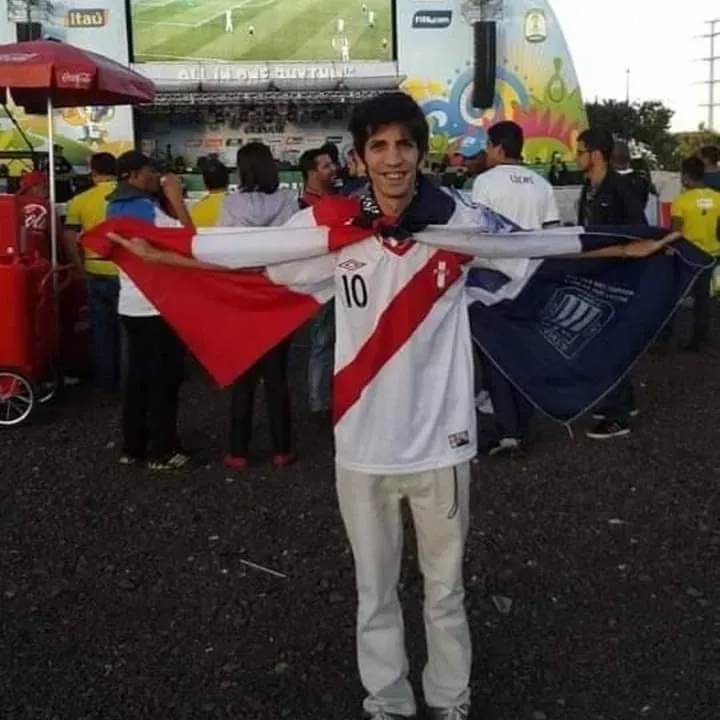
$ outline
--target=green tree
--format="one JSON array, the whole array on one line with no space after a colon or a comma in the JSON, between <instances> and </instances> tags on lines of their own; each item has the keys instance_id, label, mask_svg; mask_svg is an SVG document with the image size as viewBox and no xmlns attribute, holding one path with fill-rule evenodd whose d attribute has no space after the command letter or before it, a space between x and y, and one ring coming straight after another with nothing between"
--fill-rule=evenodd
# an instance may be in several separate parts
<instances>
[{"instance_id":1,"label":"green tree","mask_svg":"<svg viewBox=\"0 0 720 720\"><path fill-rule=\"evenodd\" d=\"M8 19L14 22L47 22L52 19L55 12L57 3L53 0L7 0L8 12Z\"/></svg>"},{"instance_id":2,"label":"green tree","mask_svg":"<svg viewBox=\"0 0 720 720\"><path fill-rule=\"evenodd\" d=\"M673 114L672 110L659 101L649 101L630 103L611 100L587 104L586 108L590 127L605 127L619 139L643 144L657 157L660 164L667 164L672 158L675 145L670 129Z\"/></svg>"},{"instance_id":3,"label":"green tree","mask_svg":"<svg viewBox=\"0 0 720 720\"><path fill-rule=\"evenodd\" d=\"M703 146L712 145L720 146L720 134L700 127L699 131L679 133L675 136L675 156L678 161L697 154Z\"/></svg>"}]
</instances>

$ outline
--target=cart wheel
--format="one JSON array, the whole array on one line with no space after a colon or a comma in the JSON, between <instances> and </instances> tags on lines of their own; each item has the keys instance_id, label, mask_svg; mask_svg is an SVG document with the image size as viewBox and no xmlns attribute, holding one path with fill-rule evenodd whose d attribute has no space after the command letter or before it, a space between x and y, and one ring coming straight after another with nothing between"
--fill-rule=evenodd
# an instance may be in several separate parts
<instances>
[{"instance_id":1,"label":"cart wheel","mask_svg":"<svg viewBox=\"0 0 720 720\"><path fill-rule=\"evenodd\" d=\"M45 404L51 401L58 393L62 388L62 382L63 376L61 372L57 370L52 370L45 379L36 383L36 399L39 404Z\"/></svg>"},{"instance_id":2,"label":"cart wheel","mask_svg":"<svg viewBox=\"0 0 720 720\"><path fill-rule=\"evenodd\" d=\"M35 393L30 383L23 376L13 372L0 371L0 426L13 426L21 424L29 418L35 407L36 401Z\"/></svg>"}]
</instances>

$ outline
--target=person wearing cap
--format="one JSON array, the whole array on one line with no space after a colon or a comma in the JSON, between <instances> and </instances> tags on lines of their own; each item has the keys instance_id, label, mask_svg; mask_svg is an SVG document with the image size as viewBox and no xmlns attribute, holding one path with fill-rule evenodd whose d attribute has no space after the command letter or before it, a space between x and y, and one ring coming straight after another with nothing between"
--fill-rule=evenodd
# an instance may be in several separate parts
<instances>
[{"instance_id":1,"label":"person wearing cap","mask_svg":"<svg viewBox=\"0 0 720 720\"><path fill-rule=\"evenodd\" d=\"M124 389L122 425L123 441L121 464L129 465L147 461L150 470L175 470L186 466L191 459L181 448L177 432L179 392L184 373L185 350L181 341L155 308L126 274L120 270L119 314L125 331L126 349L126 374ZM128 151L117 159L118 184L108 198L107 218L125 216L162 226L194 226L183 199L183 189L179 178L173 175L161 176L151 159L138 151Z\"/></svg>"},{"instance_id":2,"label":"person wearing cap","mask_svg":"<svg viewBox=\"0 0 720 720\"><path fill-rule=\"evenodd\" d=\"M88 161L92 187L72 198L67 207L65 222L65 241L73 250L72 260L87 280L88 304L92 335L94 382L98 389L110 392L117 390L120 378L120 335L118 317L118 302L120 286L117 269L113 263L99 257L90 251L85 251L81 258L78 242L80 234L89 230L105 220L109 195L116 189L116 158L108 153L98 153L91 156Z\"/></svg>"},{"instance_id":3,"label":"person wearing cap","mask_svg":"<svg viewBox=\"0 0 720 720\"><path fill-rule=\"evenodd\" d=\"M476 137L472 137L465 139L457 149L456 155L460 157L462 165L465 168L467 179L472 179L486 171L488 167L487 151Z\"/></svg>"}]
</instances>

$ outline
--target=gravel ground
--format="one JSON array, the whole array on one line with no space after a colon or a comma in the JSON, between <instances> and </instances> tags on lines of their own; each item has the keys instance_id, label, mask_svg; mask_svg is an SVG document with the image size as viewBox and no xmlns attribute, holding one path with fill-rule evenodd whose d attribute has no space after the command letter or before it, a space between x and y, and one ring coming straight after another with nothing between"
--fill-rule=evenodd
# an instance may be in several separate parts
<instances>
[{"instance_id":1,"label":"gravel ground","mask_svg":"<svg viewBox=\"0 0 720 720\"><path fill-rule=\"evenodd\" d=\"M351 558L334 500L331 437L310 426L302 397L297 406L299 465L278 473L262 457L248 473L233 476L221 468L228 400L196 372L183 394L183 425L188 444L204 454L198 469L167 477L117 466L117 407L75 387L31 427L3 432L0 454L0 709L1 719L213 720L346 719L357 717L362 696L354 666L354 594ZM642 414L632 438L596 444L541 424L535 446L521 457L482 462L475 470L472 529L467 550L468 603L475 645L475 718L498 720L626 720L695 720L716 718L720 686L720 523L717 377L720 373L720 350L708 354L647 357L636 372ZM412 542L408 546L403 586L411 660L418 669L423 655L420 586ZM302 387L302 349L296 359L296 386ZM263 416L256 450L267 450ZM281 575L253 568L245 562L259 564Z\"/></svg>"}]
</instances>

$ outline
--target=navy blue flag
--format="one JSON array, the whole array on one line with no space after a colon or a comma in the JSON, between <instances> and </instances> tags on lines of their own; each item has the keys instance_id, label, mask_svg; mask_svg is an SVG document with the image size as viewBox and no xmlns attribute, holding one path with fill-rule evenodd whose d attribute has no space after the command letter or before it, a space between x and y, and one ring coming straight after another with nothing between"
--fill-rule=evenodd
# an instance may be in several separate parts
<instances>
[{"instance_id":1,"label":"navy blue flag","mask_svg":"<svg viewBox=\"0 0 720 720\"><path fill-rule=\"evenodd\" d=\"M540 411L556 421L571 422L591 408L620 382L656 337L703 270L712 266L714 260L684 239L673 243L671 250L643 260L576 260L548 259L535 261L528 278L515 287L499 273L486 270L472 270L468 278L469 294L484 301L471 304L470 315L473 339L490 362ZM616 244L618 238L606 237L604 233L658 239L667 233L664 229L647 227L619 228L602 227L591 245ZM592 237L593 227L584 230Z\"/></svg>"}]
</instances>

